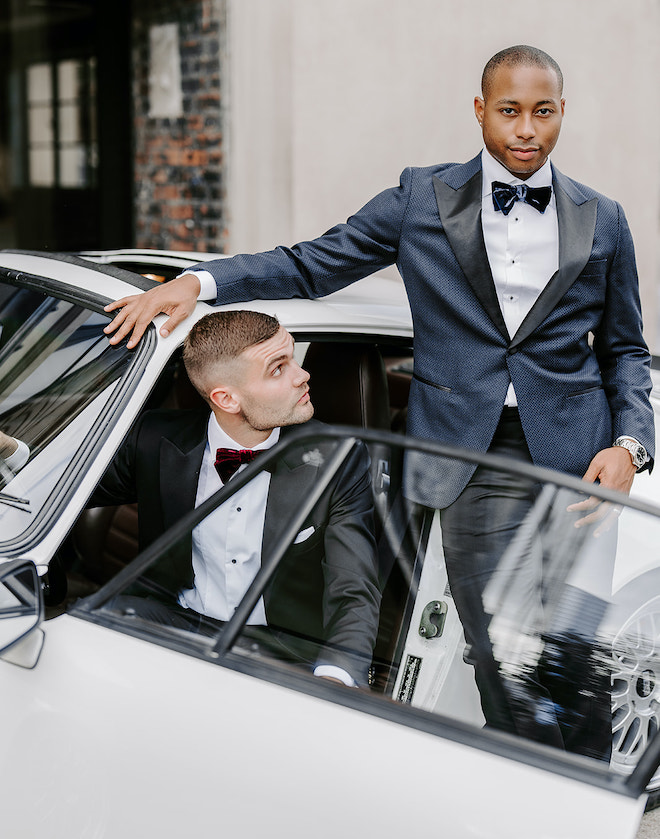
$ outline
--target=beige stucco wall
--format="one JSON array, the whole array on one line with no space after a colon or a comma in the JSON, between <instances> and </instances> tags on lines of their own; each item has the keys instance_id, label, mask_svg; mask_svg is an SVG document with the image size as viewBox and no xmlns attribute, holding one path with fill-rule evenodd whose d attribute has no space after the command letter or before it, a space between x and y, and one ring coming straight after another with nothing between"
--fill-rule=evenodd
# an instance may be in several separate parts
<instances>
[{"instance_id":1,"label":"beige stucco wall","mask_svg":"<svg viewBox=\"0 0 660 839\"><path fill-rule=\"evenodd\" d=\"M566 117L553 161L567 174L619 200L625 208L636 242L648 342L660 353L657 300L660 287L659 221L660 215L660 41L660 0L553 0L552 4L513 0L505 4L486 0L241 0L228 0L230 63L226 92L229 104L229 225L231 250L255 250L312 237L345 218L381 189L396 183L404 166L466 160L478 151L482 143L472 108L484 62L497 50L514 43L532 43L555 56L565 75Z\"/></svg>"}]
</instances>

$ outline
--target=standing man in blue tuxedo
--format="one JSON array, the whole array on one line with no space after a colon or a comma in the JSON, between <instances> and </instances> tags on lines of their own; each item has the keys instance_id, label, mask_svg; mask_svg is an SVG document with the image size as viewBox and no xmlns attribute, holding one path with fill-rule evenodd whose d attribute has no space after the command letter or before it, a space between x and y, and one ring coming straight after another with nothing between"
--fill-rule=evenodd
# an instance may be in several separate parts
<instances>
[{"instance_id":1,"label":"standing man in blue tuxedo","mask_svg":"<svg viewBox=\"0 0 660 839\"><path fill-rule=\"evenodd\" d=\"M222 304L247 299L322 296L395 262L405 284L415 325L415 366L409 404L408 434L484 451L493 451L573 474L627 494L637 471L653 467L653 415L650 403L650 356L644 341L633 243L621 205L560 173L548 159L558 139L564 113L562 72L551 56L531 46L513 46L492 57L483 71L481 96L474 99L474 111L483 134L484 149L468 163L405 169L398 185L379 194L353 216L315 240L263 253L203 263L165 286L111 303L106 311L120 310L106 329L114 344L128 336L133 347L156 313L170 315L160 332L165 336L191 311L198 297ZM585 736L518 717L487 674L492 664L480 595L497 560L534 498L509 487L491 486L492 478L470 464L451 461L424 491L424 502L442 509L443 540L453 592L473 654L488 724L606 760L611 747L607 690L596 710L581 721ZM468 528L469 544L465 542L466 523L473 522L476 496L492 526L479 534ZM577 604L575 611L594 618L580 633L593 634L603 612L599 604ZM479 567L465 571L465 555L479 556ZM584 510L584 525L601 513ZM466 575L472 588L463 598Z\"/></svg>"}]
</instances>

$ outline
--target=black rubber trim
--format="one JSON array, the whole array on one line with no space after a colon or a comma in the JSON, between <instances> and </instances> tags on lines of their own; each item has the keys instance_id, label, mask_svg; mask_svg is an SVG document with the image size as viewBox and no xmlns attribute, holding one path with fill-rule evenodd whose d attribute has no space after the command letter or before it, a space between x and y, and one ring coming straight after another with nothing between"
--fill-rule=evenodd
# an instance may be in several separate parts
<instances>
[{"instance_id":1,"label":"black rubber trim","mask_svg":"<svg viewBox=\"0 0 660 839\"><path fill-rule=\"evenodd\" d=\"M46 258L84 268L109 276L127 283L139 290L145 291L162 284L134 272L113 265L100 263L71 254L63 253L16 249L2 249L0 253L8 253Z\"/></svg>"}]
</instances>

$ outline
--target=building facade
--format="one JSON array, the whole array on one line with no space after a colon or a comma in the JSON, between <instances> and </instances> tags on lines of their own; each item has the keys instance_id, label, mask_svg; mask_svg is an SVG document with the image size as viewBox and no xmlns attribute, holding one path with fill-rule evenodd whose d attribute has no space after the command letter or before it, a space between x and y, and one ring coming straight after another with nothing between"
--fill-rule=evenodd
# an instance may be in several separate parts
<instances>
[{"instance_id":1,"label":"building facade","mask_svg":"<svg viewBox=\"0 0 660 839\"><path fill-rule=\"evenodd\" d=\"M264 249L314 236L343 220L382 188L396 184L404 166L468 159L482 146L472 107L483 64L494 52L513 43L532 43L551 53L564 69L567 106L561 140L552 159L566 173L622 202L636 240L647 340L660 353L660 110L655 106L660 65L660 0L557 0L548 8L520 0L496 7L491 0L331 0L58 0L0 0L0 246L60 250L131 246L231 252Z\"/></svg>"}]
</instances>

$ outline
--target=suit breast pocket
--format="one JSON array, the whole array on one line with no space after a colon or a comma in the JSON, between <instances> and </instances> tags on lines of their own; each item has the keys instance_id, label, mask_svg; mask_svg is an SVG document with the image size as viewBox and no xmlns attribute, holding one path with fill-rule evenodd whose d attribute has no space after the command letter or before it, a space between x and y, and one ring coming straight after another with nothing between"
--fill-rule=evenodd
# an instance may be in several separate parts
<instances>
[{"instance_id":1,"label":"suit breast pocket","mask_svg":"<svg viewBox=\"0 0 660 839\"><path fill-rule=\"evenodd\" d=\"M596 260L589 260L580 274L581 277L601 277L606 275L608 264L608 259L598 259Z\"/></svg>"},{"instance_id":2,"label":"suit breast pocket","mask_svg":"<svg viewBox=\"0 0 660 839\"><path fill-rule=\"evenodd\" d=\"M585 388L567 394L566 398L570 400L579 397L584 397L591 394L600 392L599 400L601 396L605 397L605 393L601 383L583 387Z\"/></svg>"},{"instance_id":3,"label":"suit breast pocket","mask_svg":"<svg viewBox=\"0 0 660 839\"><path fill-rule=\"evenodd\" d=\"M305 528L298 533L294 541L294 544L300 544L306 541L312 537L316 530L313 526L308 526L310 527Z\"/></svg>"},{"instance_id":4,"label":"suit breast pocket","mask_svg":"<svg viewBox=\"0 0 660 839\"><path fill-rule=\"evenodd\" d=\"M324 531L323 527L306 526L301 529L294 540L287 549L287 554L293 557L299 558L307 554L316 554L322 547L323 543Z\"/></svg>"}]
</instances>

